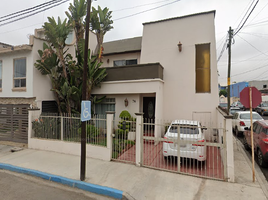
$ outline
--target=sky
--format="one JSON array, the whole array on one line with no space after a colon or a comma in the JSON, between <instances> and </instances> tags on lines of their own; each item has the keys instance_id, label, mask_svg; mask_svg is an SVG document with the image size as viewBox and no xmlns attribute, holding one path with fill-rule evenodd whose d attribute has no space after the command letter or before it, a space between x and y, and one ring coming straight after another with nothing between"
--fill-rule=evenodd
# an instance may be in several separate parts
<instances>
[{"instance_id":1,"label":"sky","mask_svg":"<svg viewBox=\"0 0 268 200\"><path fill-rule=\"evenodd\" d=\"M97 7L99 4L102 8L107 7L112 11L113 26L114 28L105 35L104 41L110 41L140 36L142 36L143 27L142 23L208 11L216 10L215 23L215 29L217 56L218 58L225 42L229 26L236 31L239 26L240 22L243 22L250 6L255 4L258 0L134 0L93 0L92 6ZM250 15L247 21L241 30L234 36L231 48L232 52L231 61L231 83L238 82L256 80L268 80L268 50L267 46L268 42L268 0L259 0L255 8ZM51 0L7 0L0 8L0 42L14 45L29 44L28 36L34 33L34 29L39 28L47 21L47 17L56 17L66 18L65 11L67 11L70 3L74 0L70 0L58 6L40 13L33 16L7 25L3 25L3 16L29 8L49 1ZM219 75L218 80L220 84L226 85L227 79L228 58L227 49L225 49L217 65Z\"/></svg>"}]
</instances>

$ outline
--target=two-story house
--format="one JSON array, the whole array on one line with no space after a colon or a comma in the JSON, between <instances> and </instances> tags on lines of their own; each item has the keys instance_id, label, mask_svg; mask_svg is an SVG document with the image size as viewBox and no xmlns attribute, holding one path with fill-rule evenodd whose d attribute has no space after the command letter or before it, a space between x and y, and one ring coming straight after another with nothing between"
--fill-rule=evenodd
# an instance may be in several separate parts
<instances>
[{"instance_id":1,"label":"two-story house","mask_svg":"<svg viewBox=\"0 0 268 200\"><path fill-rule=\"evenodd\" d=\"M108 75L106 81L102 83L101 88L94 89L93 94L98 95L107 95L107 101L97 106L96 113L109 109L114 109L117 118L122 110L128 110L133 117L138 112L144 113L144 117L152 120L157 119L164 119L168 120L181 119L192 119L199 120L207 124L216 124L216 108L218 104L218 84L216 60L215 33L214 19L215 15L215 11L201 13L146 23L143 24L143 36L139 37L104 43L104 52L103 67L106 67Z\"/></svg>"}]
</instances>

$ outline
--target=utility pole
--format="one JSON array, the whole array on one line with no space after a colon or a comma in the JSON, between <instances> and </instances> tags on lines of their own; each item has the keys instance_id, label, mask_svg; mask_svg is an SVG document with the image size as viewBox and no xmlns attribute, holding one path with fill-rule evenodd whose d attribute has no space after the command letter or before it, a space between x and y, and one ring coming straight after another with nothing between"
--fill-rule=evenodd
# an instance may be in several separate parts
<instances>
[{"instance_id":1,"label":"utility pole","mask_svg":"<svg viewBox=\"0 0 268 200\"><path fill-rule=\"evenodd\" d=\"M85 40L84 59L83 72L83 76L82 95L82 100L87 100L86 97L87 80L87 76L88 70L87 71L88 66L88 62L87 64L88 58L88 52L89 34L89 28L90 16L91 4L91 0L88 0L87 3L87 10L86 21ZM86 168L86 121L83 121L81 127L81 156L80 175L80 180L83 181L85 180Z\"/></svg>"},{"instance_id":2,"label":"utility pole","mask_svg":"<svg viewBox=\"0 0 268 200\"><path fill-rule=\"evenodd\" d=\"M227 48L228 46L228 75L227 79L228 89L227 93L228 99L228 114L230 111L230 82L231 66L231 46L233 34L233 29L232 31L231 27L229 27L229 32L228 30L229 37L228 44Z\"/></svg>"}]
</instances>

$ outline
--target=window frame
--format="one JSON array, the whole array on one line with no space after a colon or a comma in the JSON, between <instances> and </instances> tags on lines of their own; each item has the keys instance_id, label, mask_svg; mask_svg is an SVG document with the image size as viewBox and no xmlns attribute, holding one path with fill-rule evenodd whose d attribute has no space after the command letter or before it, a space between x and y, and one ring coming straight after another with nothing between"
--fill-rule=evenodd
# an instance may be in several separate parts
<instances>
[{"instance_id":1,"label":"window frame","mask_svg":"<svg viewBox=\"0 0 268 200\"><path fill-rule=\"evenodd\" d=\"M27 83L27 58L25 57L21 57L19 58L14 58L13 61L13 87L12 91L26 91ZM25 77L20 77L16 78L18 77L15 78L15 60L23 60L21 59L25 59ZM25 79L25 87L15 87L15 80L22 80Z\"/></svg>"},{"instance_id":2,"label":"window frame","mask_svg":"<svg viewBox=\"0 0 268 200\"><path fill-rule=\"evenodd\" d=\"M4 61L0 60L0 66L1 74L0 79L1 83L0 84L0 93L2 90L3 84L2 86L3 82L3 62Z\"/></svg>"},{"instance_id":3,"label":"window frame","mask_svg":"<svg viewBox=\"0 0 268 200\"><path fill-rule=\"evenodd\" d=\"M119 60L114 60L113 63L113 67L127 66L136 65L138 64L138 59L134 58L136 59L129 59ZM115 65L115 62L120 62L118 61L123 62L125 62L125 65ZM127 64L127 62L134 61L135 60L136 62L136 64Z\"/></svg>"},{"instance_id":4,"label":"window frame","mask_svg":"<svg viewBox=\"0 0 268 200\"><path fill-rule=\"evenodd\" d=\"M211 94L211 43L201 43L199 44L195 44L195 93L199 94L203 94L208 93L206 94ZM197 61L197 57L201 55L197 55L197 47L202 45L208 45L209 55L209 67L204 67L205 65L202 67L197 67L199 66ZM205 90L205 86L203 86L203 87L202 91L196 91L198 90L197 86L200 84L197 81L199 77L197 76L197 72L200 71L205 72L206 69L208 71L209 79L209 89L207 91L203 91ZM202 85L206 85L205 84L205 83L203 80Z\"/></svg>"}]
</instances>

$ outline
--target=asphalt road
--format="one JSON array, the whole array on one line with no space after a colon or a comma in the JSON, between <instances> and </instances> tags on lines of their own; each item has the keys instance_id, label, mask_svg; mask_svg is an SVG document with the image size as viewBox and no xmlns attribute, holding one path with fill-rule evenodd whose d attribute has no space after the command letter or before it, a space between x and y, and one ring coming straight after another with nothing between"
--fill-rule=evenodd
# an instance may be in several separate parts
<instances>
[{"instance_id":1,"label":"asphalt road","mask_svg":"<svg viewBox=\"0 0 268 200\"><path fill-rule=\"evenodd\" d=\"M260 167L260 168L264 175L267 181L268 181L268 167L266 168ZM244 149L248 157L251 159L251 151L247 151ZM266 120L268 120L268 116L261 116ZM242 137L237 138L243 143L242 141ZM257 164L256 158L256 155L254 157Z\"/></svg>"},{"instance_id":2,"label":"asphalt road","mask_svg":"<svg viewBox=\"0 0 268 200\"><path fill-rule=\"evenodd\" d=\"M38 178L22 174L15 173L3 170L0 170L0 200L33 200L39 199L37 200L82 200L105 199L112 199L97 195L77 189L69 187L63 185L48 181Z\"/></svg>"}]
</instances>

